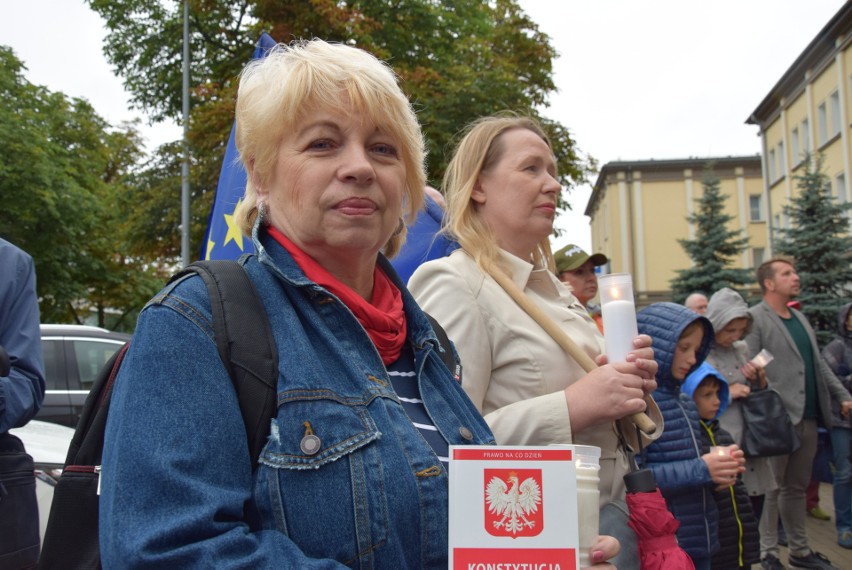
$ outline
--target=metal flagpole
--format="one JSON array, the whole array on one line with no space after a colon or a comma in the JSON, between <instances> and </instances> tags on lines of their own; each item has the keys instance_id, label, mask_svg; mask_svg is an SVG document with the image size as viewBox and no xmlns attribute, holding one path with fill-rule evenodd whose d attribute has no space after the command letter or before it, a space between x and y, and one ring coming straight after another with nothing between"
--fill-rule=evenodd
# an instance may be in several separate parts
<instances>
[{"instance_id":1,"label":"metal flagpole","mask_svg":"<svg viewBox=\"0 0 852 570\"><path fill-rule=\"evenodd\" d=\"M190 244L189 240L190 226L189 166L188 122L189 118L189 0L184 0L183 21L183 72L182 95L183 137L183 156L181 182L181 206L182 210L181 223L182 233L181 249L182 263L185 268L190 262Z\"/></svg>"}]
</instances>

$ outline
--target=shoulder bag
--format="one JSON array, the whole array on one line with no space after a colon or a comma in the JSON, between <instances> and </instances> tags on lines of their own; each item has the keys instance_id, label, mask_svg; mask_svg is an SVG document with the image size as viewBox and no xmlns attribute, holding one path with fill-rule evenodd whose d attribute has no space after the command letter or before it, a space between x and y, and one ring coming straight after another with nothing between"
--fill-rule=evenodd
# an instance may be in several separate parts
<instances>
[{"instance_id":1,"label":"shoulder bag","mask_svg":"<svg viewBox=\"0 0 852 570\"><path fill-rule=\"evenodd\" d=\"M772 388L754 389L747 397L742 399L743 430L742 447L746 457L765 457L790 454L797 450L800 444L800 440L780 395Z\"/></svg>"}]
</instances>

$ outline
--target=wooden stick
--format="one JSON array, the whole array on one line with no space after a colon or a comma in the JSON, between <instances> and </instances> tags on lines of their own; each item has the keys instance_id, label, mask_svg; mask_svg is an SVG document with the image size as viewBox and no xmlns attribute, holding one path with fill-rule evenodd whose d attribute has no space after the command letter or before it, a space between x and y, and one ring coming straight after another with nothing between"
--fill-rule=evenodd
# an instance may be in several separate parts
<instances>
[{"instance_id":1,"label":"wooden stick","mask_svg":"<svg viewBox=\"0 0 852 570\"><path fill-rule=\"evenodd\" d=\"M544 329L563 349L570 356L588 373L598 367L593 359L584 351L536 304L516 286L509 276L502 271L498 269L489 273L491 277L505 290L520 307ZM650 435L656 431L656 426L647 414L640 412L630 415L631 421L644 433Z\"/></svg>"}]
</instances>

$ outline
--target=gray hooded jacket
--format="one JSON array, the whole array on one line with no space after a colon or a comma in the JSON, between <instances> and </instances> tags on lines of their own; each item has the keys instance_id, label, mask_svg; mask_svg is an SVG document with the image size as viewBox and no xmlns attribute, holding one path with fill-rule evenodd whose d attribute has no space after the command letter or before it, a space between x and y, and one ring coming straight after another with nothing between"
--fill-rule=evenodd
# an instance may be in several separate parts
<instances>
[{"instance_id":1,"label":"gray hooded jacket","mask_svg":"<svg viewBox=\"0 0 852 570\"><path fill-rule=\"evenodd\" d=\"M729 288L722 288L711 296L705 316L710 320L716 334L733 320L739 318L748 318L748 325L744 334L748 333L752 323L752 317L748 310L748 306L739 293ZM722 375L729 385L750 383L739 369L748 359L748 347L744 340L738 340L726 348L714 343L706 360L711 365ZM768 458L748 458L746 465L746 471L743 475L743 480L750 495L758 496L776 488L775 481ZM719 418L719 424L725 431L729 432L738 445L742 444L743 427L742 404L740 399L733 399Z\"/></svg>"}]
</instances>

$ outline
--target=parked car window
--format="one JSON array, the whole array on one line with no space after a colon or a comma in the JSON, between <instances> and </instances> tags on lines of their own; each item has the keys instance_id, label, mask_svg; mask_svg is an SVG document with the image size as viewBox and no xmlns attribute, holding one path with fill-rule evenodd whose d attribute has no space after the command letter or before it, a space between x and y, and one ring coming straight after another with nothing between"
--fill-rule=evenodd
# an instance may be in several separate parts
<instances>
[{"instance_id":1,"label":"parked car window","mask_svg":"<svg viewBox=\"0 0 852 570\"><path fill-rule=\"evenodd\" d=\"M113 355L124 344L121 342L117 342L105 340L98 340L94 341L77 339L73 341L73 346L76 359L80 382L81 389L88 391L90 390L99 371Z\"/></svg>"},{"instance_id":2,"label":"parked car window","mask_svg":"<svg viewBox=\"0 0 852 570\"><path fill-rule=\"evenodd\" d=\"M36 417L36 419L72 427L76 425L88 394L98 373L115 352L131 337L127 334L114 332L95 327L76 325L42 324L41 329L42 344L45 362L46 391L44 401Z\"/></svg>"},{"instance_id":3,"label":"parked car window","mask_svg":"<svg viewBox=\"0 0 852 570\"><path fill-rule=\"evenodd\" d=\"M63 341L60 339L42 339L42 347L45 370L46 389L51 390L67 390L68 388L64 371L64 358Z\"/></svg>"}]
</instances>

